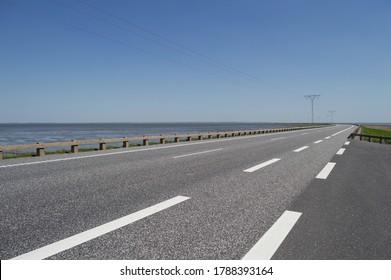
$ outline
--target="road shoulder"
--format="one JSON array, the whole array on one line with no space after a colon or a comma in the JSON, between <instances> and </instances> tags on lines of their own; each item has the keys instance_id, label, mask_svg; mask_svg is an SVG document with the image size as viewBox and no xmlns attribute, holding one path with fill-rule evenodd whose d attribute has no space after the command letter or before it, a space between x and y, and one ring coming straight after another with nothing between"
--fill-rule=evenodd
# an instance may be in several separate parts
<instances>
[{"instance_id":1,"label":"road shoulder","mask_svg":"<svg viewBox=\"0 0 391 280\"><path fill-rule=\"evenodd\" d=\"M303 213L300 219L272 259L390 259L391 255L391 204L391 145L384 145L355 141L351 141L343 155L335 155L331 161L337 164L326 180L318 179L313 180L309 186L291 205L289 210Z\"/></svg>"}]
</instances>

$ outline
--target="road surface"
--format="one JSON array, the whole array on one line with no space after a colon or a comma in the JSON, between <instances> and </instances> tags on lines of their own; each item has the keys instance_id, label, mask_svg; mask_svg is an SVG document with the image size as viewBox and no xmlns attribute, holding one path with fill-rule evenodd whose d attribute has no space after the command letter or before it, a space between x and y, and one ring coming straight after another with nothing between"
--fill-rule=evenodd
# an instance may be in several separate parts
<instances>
[{"instance_id":1,"label":"road surface","mask_svg":"<svg viewBox=\"0 0 391 280\"><path fill-rule=\"evenodd\" d=\"M298 131L153 146L36 158L5 160L0 162L0 259L7 259L264 259L373 258L391 258L390 245L382 249L382 242L390 233L390 218L378 212L391 210L383 207L390 199L390 175L374 174L380 183L388 182L388 186L372 186L373 180L349 179L344 174L365 174L365 170L355 169L348 157L362 153L356 142L346 145L346 138L356 127L348 125L336 126ZM373 249L378 253L365 253L364 249L355 249L354 244L371 247L372 243L361 242L367 231L357 232L361 222L368 222L373 240L381 231L382 237ZM341 191L349 197L354 187L346 184L366 183L357 197L341 198ZM345 239L351 242L339 253L333 253L333 231L340 247ZM358 209L366 199L369 187L377 188L375 193L368 198L369 210ZM388 159L378 163L384 169L391 160L388 153ZM374 221L370 218L374 213L379 214ZM353 213L361 213L356 217L349 217ZM385 152L390 152L389 146L385 146ZM344 223L344 217L351 219Z\"/></svg>"}]
</instances>

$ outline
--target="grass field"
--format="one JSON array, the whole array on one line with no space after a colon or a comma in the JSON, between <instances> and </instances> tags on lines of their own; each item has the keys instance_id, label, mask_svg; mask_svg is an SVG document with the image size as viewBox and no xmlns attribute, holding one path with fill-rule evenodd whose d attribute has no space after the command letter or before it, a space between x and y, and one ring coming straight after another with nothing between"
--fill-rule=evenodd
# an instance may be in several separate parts
<instances>
[{"instance_id":1,"label":"grass field","mask_svg":"<svg viewBox=\"0 0 391 280\"><path fill-rule=\"evenodd\" d=\"M361 134L365 134L369 135L378 136L390 137L391 139L391 126L362 126L361 129ZM379 142L379 139L374 139L371 141L375 142ZM391 144L391 140L386 140L386 143ZM366 137L364 140L368 140Z\"/></svg>"}]
</instances>

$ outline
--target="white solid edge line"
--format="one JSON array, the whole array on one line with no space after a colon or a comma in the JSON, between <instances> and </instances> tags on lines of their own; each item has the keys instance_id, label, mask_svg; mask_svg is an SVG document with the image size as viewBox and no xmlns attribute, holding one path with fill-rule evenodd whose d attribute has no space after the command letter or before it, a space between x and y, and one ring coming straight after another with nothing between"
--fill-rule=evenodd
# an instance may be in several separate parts
<instances>
[{"instance_id":1,"label":"white solid edge line","mask_svg":"<svg viewBox=\"0 0 391 280\"><path fill-rule=\"evenodd\" d=\"M162 149L166 149L194 145L199 145L212 143L230 141L247 139L261 137L267 137L271 134L262 134L260 135L256 135L236 137L224 139L203 141L192 143L181 144L167 145L159 147L155 147L139 149L122 151L107 153L89 155L57 159L49 160L37 161L21 163L5 165L0 165L0 168L14 167L21 166L29 165L46 163L63 161L80 159L98 157L113 155L130 153L134 153L138 152L155 150ZM301 131L287 131L275 133L275 135L282 134L293 134ZM315 128L310 130L323 130L326 128Z\"/></svg>"},{"instance_id":2,"label":"white solid edge line","mask_svg":"<svg viewBox=\"0 0 391 280\"><path fill-rule=\"evenodd\" d=\"M330 139L332 137L330 136L326 137L324 138L326 139Z\"/></svg>"},{"instance_id":3,"label":"white solid edge line","mask_svg":"<svg viewBox=\"0 0 391 280\"><path fill-rule=\"evenodd\" d=\"M285 139L285 137L278 137L280 138L276 138L270 139L270 141L281 140L281 139Z\"/></svg>"},{"instance_id":4,"label":"white solid edge line","mask_svg":"<svg viewBox=\"0 0 391 280\"><path fill-rule=\"evenodd\" d=\"M207 153L218 151L223 150L223 148L221 148L217 149L211 150L199 152L188 154L177 156L173 157L174 159L179 158L185 157L189 156L202 154Z\"/></svg>"},{"instance_id":5,"label":"white solid edge line","mask_svg":"<svg viewBox=\"0 0 391 280\"><path fill-rule=\"evenodd\" d=\"M345 145L349 145L350 143L351 142L347 141L343 144Z\"/></svg>"},{"instance_id":6,"label":"white solid edge line","mask_svg":"<svg viewBox=\"0 0 391 280\"><path fill-rule=\"evenodd\" d=\"M333 169L336 164L337 163L330 162L326 164L326 165L316 177L318 179L326 179L329 175Z\"/></svg>"},{"instance_id":7,"label":"white solid edge line","mask_svg":"<svg viewBox=\"0 0 391 280\"><path fill-rule=\"evenodd\" d=\"M319 140L315 142L313 143L316 144L323 142L323 140Z\"/></svg>"},{"instance_id":8,"label":"white solid edge line","mask_svg":"<svg viewBox=\"0 0 391 280\"><path fill-rule=\"evenodd\" d=\"M340 148L336 154L338 155L342 155L345 151L347 149L343 148Z\"/></svg>"},{"instance_id":9,"label":"white solid edge line","mask_svg":"<svg viewBox=\"0 0 391 280\"><path fill-rule=\"evenodd\" d=\"M255 166L245 170L243 171L246 172L250 173L267 166L276 162L282 159L276 158L270 160Z\"/></svg>"},{"instance_id":10,"label":"white solid edge line","mask_svg":"<svg viewBox=\"0 0 391 280\"><path fill-rule=\"evenodd\" d=\"M302 213L290 211L285 211L280 217L273 225L261 238L250 250L243 258L243 260L270 260L279 247L291 230L297 221L300 217Z\"/></svg>"},{"instance_id":11,"label":"white solid edge line","mask_svg":"<svg viewBox=\"0 0 391 280\"><path fill-rule=\"evenodd\" d=\"M308 146L304 146L302 147L297 149L292 152L300 152L310 147Z\"/></svg>"},{"instance_id":12,"label":"white solid edge line","mask_svg":"<svg viewBox=\"0 0 391 280\"><path fill-rule=\"evenodd\" d=\"M335 136L341 133L343 133L343 132L348 130L354 126L352 126L348 128L338 132L332 135L333 136Z\"/></svg>"},{"instance_id":13,"label":"white solid edge line","mask_svg":"<svg viewBox=\"0 0 391 280\"><path fill-rule=\"evenodd\" d=\"M182 202L189 199L189 197L178 196L154 205L139 211L115 220L102 225L80 233L64 239L43 247L21 255L14 258L11 260L41 260L47 258L56 254L74 247L88 241L137 221Z\"/></svg>"}]
</instances>

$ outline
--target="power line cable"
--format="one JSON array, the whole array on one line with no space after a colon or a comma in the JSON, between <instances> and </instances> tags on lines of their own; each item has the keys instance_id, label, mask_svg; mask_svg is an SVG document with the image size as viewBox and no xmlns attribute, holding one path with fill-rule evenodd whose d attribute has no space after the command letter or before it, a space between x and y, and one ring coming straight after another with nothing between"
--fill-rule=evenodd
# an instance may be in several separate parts
<instances>
[{"instance_id":1,"label":"power line cable","mask_svg":"<svg viewBox=\"0 0 391 280\"><path fill-rule=\"evenodd\" d=\"M148 51L132 45L122 41L117 40L83 28L72 24L67 23L62 21L48 16L25 8L6 2L0 1L0 4L7 5L12 7L45 19L86 33L93 35L102 39L108 40L125 46L133 49L148 55L153 56L160 59L165 60L178 65L194 70L201 72L208 75L212 76L238 84L255 89L265 91L270 94L271 93L276 93L269 90L262 89L258 87L253 86L213 73L204 70L166 57L160 55L153 52Z\"/></svg>"},{"instance_id":2,"label":"power line cable","mask_svg":"<svg viewBox=\"0 0 391 280\"><path fill-rule=\"evenodd\" d=\"M172 44L191 53L195 54L199 57L203 58L203 61L213 65L217 66L237 75L241 76L261 84L264 86L271 87L288 92L295 95L300 96L297 92L293 91L277 85L273 83L260 79L256 77L219 61L203 54L193 49L176 42L164 36L158 34L145 28L131 22L116 15L106 11L96 6L82 0L76 0L79 2L89 7L107 15L121 21L126 23L142 31L150 34L154 36ZM137 35L146 39L154 42L160 45L163 45L155 40L144 36ZM164 46L184 54L182 51L177 50L170 47L163 43ZM134 34L138 34L137 33L130 31ZM59 1L52 0L51 1L57 2ZM188 53L184 53L187 55L189 55Z\"/></svg>"},{"instance_id":3,"label":"power line cable","mask_svg":"<svg viewBox=\"0 0 391 280\"><path fill-rule=\"evenodd\" d=\"M54 0L47 0L61 5L69 9L73 10L110 25L123 30L139 37L153 42L159 45L170 49L174 51L193 58L197 59L197 60L219 68L241 77L249 79L245 74L238 73L238 70L232 70L226 67L221 67L221 65L216 65L216 61L210 61L214 59L209 59L201 54L199 54L196 56L192 54L160 42L156 40L137 33L129 29L122 26L117 25L85 12L72 6L66 4L60 1ZM82 1L78 1L88 6L118 19L120 19L128 24L133 25L133 24L112 14L109 13L102 10L101 9L89 4ZM272 91L268 89L269 92L274 92L278 94L282 94L278 90L277 85ZM257 79L255 82L259 83L263 86L268 86L266 87L273 88L269 85L265 85L264 83L260 83ZM283 90L285 95L288 90L280 87L279 86L279 90ZM180 46L182 45L176 45L182 48L187 48ZM255 78L250 78L253 82ZM192 52L197 54L197 52L193 51ZM168 43L172 42L170 39ZM198 56L203 56L201 58Z\"/></svg>"}]
</instances>

